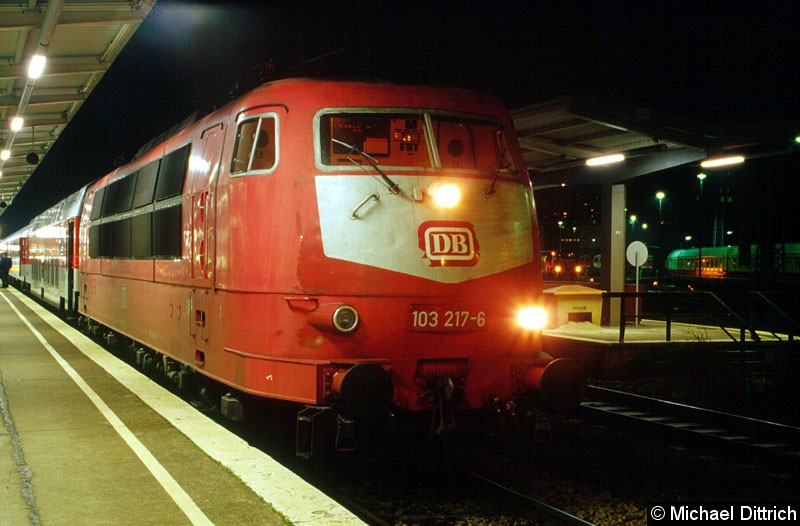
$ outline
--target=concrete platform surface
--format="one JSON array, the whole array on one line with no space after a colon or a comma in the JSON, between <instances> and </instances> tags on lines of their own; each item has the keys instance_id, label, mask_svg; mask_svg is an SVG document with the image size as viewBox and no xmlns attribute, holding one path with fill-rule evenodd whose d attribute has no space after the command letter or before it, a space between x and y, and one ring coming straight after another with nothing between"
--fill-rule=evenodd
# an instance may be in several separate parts
<instances>
[{"instance_id":1,"label":"concrete platform surface","mask_svg":"<svg viewBox=\"0 0 800 526\"><path fill-rule=\"evenodd\" d=\"M364 522L270 458L193 409L188 404L145 377L18 292L10 288L0 290L0 525L204 525L270 525L296 524L355 525Z\"/></svg>"}]
</instances>

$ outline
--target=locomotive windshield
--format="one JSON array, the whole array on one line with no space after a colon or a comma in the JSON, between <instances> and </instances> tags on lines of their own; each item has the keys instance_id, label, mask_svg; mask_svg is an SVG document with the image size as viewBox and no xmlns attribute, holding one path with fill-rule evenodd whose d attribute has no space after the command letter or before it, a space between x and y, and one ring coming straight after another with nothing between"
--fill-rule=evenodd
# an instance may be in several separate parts
<instances>
[{"instance_id":1,"label":"locomotive windshield","mask_svg":"<svg viewBox=\"0 0 800 526\"><path fill-rule=\"evenodd\" d=\"M507 134L499 123L448 115L399 113L364 113L349 112L323 114L320 118L320 151L322 164L329 166L346 166L356 161L367 166L372 158L383 167L446 169L474 172L481 172L495 176L516 176L518 172L511 151ZM353 151L349 144L370 158Z\"/></svg>"}]
</instances>

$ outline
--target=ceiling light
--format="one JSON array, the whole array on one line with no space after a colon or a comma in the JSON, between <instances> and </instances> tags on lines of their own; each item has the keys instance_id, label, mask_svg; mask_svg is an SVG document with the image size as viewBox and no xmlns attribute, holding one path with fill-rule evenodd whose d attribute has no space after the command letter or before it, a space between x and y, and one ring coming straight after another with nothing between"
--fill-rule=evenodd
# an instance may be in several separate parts
<instances>
[{"instance_id":1,"label":"ceiling light","mask_svg":"<svg viewBox=\"0 0 800 526\"><path fill-rule=\"evenodd\" d=\"M24 124L24 119L20 116L16 116L11 119L10 125L10 129L15 132L20 131Z\"/></svg>"},{"instance_id":2,"label":"ceiling light","mask_svg":"<svg viewBox=\"0 0 800 526\"><path fill-rule=\"evenodd\" d=\"M618 162L625 160L625 156L620 153L610 155L592 158L586 160L585 162L587 166L600 166Z\"/></svg>"},{"instance_id":3,"label":"ceiling light","mask_svg":"<svg viewBox=\"0 0 800 526\"><path fill-rule=\"evenodd\" d=\"M11 151L6 149L5 149L0 152L0 160L5 161L9 159L11 155Z\"/></svg>"},{"instance_id":4,"label":"ceiling light","mask_svg":"<svg viewBox=\"0 0 800 526\"><path fill-rule=\"evenodd\" d=\"M709 168L729 165L742 163L746 159L742 156L731 156L727 157L708 159L705 160L700 163L701 167L705 168Z\"/></svg>"},{"instance_id":5,"label":"ceiling light","mask_svg":"<svg viewBox=\"0 0 800 526\"><path fill-rule=\"evenodd\" d=\"M38 79L43 73L46 62L46 57L43 55L39 55L37 54L32 57L28 67L28 77L31 79Z\"/></svg>"}]
</instances>

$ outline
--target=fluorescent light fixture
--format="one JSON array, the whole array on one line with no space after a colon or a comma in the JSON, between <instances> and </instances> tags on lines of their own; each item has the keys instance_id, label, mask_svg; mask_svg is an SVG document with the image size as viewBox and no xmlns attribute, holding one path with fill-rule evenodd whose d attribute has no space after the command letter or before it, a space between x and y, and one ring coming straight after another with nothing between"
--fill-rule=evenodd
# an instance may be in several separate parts
<instances>
[{"instance_id":1,"label":"fluorescent light fixture","mask_svg":"<svg viewBox=\"0 0 800 526\"><path fill-rule=\"evenodd\" d=\"M734 164L738 164L744 162L745 158L742 156L730 156L728 157L717 158L709 159L705 160L700 163L701 167L706 168L725 166Z\"/></svg>"},{"instance_id":2,"label":"fluorescent light fixture","mask_svg":"<svg viewBox=\"0 0 800 526\"><path fill-rule=\"evenodd\" d=\"M16 116L11 119L10 125L10 129L15 132L20 131L24 124L24 119L20 116Z\"/></svg>"},{"instance_id":3,"label":"fluorescent light fixture","mask_svg":"<svg viewBox=\"0 0 800 526\"><path fill-rule=\"evenodd\" d=\"M37 54L32 57L28 67L28 77L31 79L38 79L43 73L46 62L46 57L43 55L39 55Z\"/></svg>"},{"instance_id":4,"label":"fluorescent light fixture","mask_svg":"<svg viewBox=\"0 0 800 526\"><path fill-rule=\"evenodd\" d=\"M11 151L6 149L5 149L0 152L0 160L5 161L9 159L11 155Z\"/></svg>"},{"instance_id":5,"label":"fluorescent light fixture","mask_svg":"<svg viewBox=\"0 0 800 526\"><path fill-rule=\"evenodd\" d=\"M620 153L610 155L592 158L586 160L585 164L588 166L600 166L618 162L625 160L625 156Z\"/></svg>"}]
</instances>

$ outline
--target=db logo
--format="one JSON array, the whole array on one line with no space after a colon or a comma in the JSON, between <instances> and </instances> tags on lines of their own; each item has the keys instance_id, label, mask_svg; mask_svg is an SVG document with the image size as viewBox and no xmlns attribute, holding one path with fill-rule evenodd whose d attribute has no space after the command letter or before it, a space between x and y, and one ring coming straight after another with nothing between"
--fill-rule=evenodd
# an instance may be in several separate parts
<instances>
[{"instance_id":1,"label":"db logo","mask_svg":"<svg viewBox=\"0 0 800 526\"><path fill-rule=\"evenodd\" d=\"M479 247L473 224L457 221L429 221L421 224L418 230L419 247L423 252L425 258L429 259L431 266L475 266L479 259Z\"/></svg>"}]
</instances>

